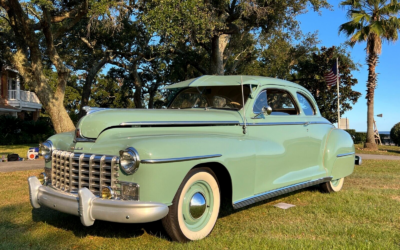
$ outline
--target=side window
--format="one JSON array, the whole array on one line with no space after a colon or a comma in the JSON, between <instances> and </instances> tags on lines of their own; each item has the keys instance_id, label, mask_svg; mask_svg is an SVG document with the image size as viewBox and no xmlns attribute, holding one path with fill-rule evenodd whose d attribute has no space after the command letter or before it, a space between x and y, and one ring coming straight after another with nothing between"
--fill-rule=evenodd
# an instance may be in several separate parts
<instances>
[{"instance_id":1,"label":"side window","mask_svg":"<svg viewBox=\"0 0 400 250\"><path fill-rule=\"evenodd\" d=\"M291 95L286 91L278 89L267 89L267 101L268 105L272 108L272 112L271 115L297 115L298 111Z\"/></svg>"},{"instance_id":2,"label":"side window","mask_svg":"<svg viewBox=\"0 0 400 250\"><path fill-rule=\"evenodd\" d=\"M264 91L261 91L256 100L253 107L253 112L257 114L261 112L262 108L268 105L267 100L266 90L262 90Z\"/></svg>"},{"instance_id":3,"label":"side window","mask_svg":"<svg viewBox=\"0 0 400 250\"><path fill-rule=\"evenodd\" d=\"M310 116L311 115L315 115L316 113L314 108L310 100L302 94L298 93L297 92L297 97L299 101L300 106L301 106L305 114L306 115Z\"/></svg>"}]
</instances>

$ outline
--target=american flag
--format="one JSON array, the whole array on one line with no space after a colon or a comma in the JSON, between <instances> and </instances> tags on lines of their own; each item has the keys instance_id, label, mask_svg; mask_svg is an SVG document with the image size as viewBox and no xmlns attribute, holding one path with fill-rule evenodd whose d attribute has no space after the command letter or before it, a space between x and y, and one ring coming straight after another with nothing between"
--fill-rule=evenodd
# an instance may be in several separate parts
<instances>
[{"instance_id":1,"label":"american flag","mask_svg":"<svg viewBox=\"0 0 400 250\"><path fill-rule=\"evenodd\" d=\"M326 81L328 86L332 86L336 84L337 82L337 74L338 70L337 69L337 64L334 64L334 65L330 71L324 74L324 77Z\"/></svg>"}]
</instances>

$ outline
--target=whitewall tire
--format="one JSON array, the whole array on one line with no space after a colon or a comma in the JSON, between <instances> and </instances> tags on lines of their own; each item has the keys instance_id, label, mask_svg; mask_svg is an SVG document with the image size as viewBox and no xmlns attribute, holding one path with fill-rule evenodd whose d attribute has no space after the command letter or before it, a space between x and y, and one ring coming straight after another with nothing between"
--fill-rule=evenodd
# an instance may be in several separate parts
<instances>
[{"instance_id":1,"label":"whitewall tire","mask_svg":"<svg viewBox=\"0 0 400 250\"><path fill-rule=\"evenodd\" d=\"M192 169L184 179L177 192L174 198L173 203L170 207L169 213L162 221L164 228L171 238L176 241L183 242L203 239L210 234L214 227L219 214L220 204L220 191L217 179L213 171L209 168L205 167Z\"/></svg>"},{"instance_id":2,"label":"whitewall tire","mask_svg":"<svg viewBox=\"0 0 400 250\"><path fill-rule=\"evenodd\" d=\"M335 192L339 192L342 188L344 183L344 177L336 180L334 180L321 184L321 187L322 191L329 193Z\"/></svg>"}]
</instances>

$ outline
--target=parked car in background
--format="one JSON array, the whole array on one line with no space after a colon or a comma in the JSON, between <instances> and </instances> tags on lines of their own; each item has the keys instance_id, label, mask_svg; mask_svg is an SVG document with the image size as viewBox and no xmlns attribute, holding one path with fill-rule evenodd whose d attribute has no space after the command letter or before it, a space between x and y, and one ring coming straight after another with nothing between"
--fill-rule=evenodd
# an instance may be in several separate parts
<instances>
[{"instance_id":1,"label":"parked car in background","mask_svg":"<svg viewBox=\"0 0 400 250\"><path fill-rule=\"evenodd\" d=\"M84 226L91 226L97 220L125 223L140 223L161 220L169 236L174 240L183 242L202 239L210 234L216 222L223 197L236 209L282 194L318 184L325 192L336 192L342 189L345 177L353 172L355 160L353 140L347 132L336 128L327 120L322 117L312 96L306 89L294 83L272 78L249 76L204 76L171 85L166 89L177 89L167 109L157 110L135 109L111 109L87 108L87 115L80 120L75 131L52 136L40 146L40 152L45 158L45 171L38 177L29 177L29 183L31 204L35 209L43 206L67 213L79 216Z\"/></svg>"}]
</instances>

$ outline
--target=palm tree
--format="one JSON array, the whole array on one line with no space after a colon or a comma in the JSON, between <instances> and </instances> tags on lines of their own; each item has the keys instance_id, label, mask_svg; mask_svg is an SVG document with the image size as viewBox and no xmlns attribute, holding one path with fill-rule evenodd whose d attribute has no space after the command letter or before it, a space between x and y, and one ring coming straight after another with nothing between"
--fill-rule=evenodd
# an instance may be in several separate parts
<instances>
[{"instance_id":1,"label":"palm tree","mask_svg":"<svg viewBox=\"0 0 400 250\"><path fill-rule=\"evenodd\" d=\"M357 43L367 41L366 49L367 55L366 59L368 66L367 95L366 95L368 111L367 112L367 140L364 147L371 149L376 150L377 146L375 142L374 133L374 91L376 87L377 74L375 73L375 69L378 62L378 57L381 53L382 45L382 40L395 42L398 38L398 33L400 26L399 12L400 8L400 4L399 0L347 0L341 2L340 5L348 9L348 16L350 21L339 26L339 31L350 37L350 43L353 47Z\"/></svg>"}]
</instances>

